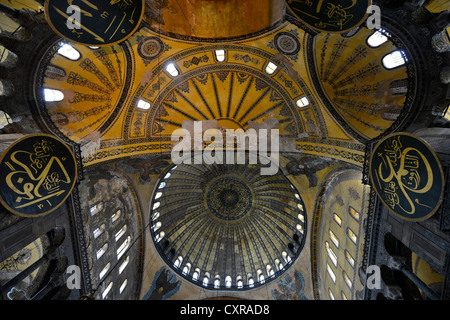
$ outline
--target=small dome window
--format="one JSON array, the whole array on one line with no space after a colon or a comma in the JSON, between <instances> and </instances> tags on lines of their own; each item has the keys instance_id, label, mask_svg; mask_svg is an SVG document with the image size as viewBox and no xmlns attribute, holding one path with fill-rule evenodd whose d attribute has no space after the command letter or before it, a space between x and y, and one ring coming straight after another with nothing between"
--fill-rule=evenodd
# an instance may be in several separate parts
<instances>
[{"instance_id":1,"label":"small dome window","mask_svg":"<svg viewBox=\"0 0 450 320\"><path fill-rule=\"evenodd\" d=\"M386 35L386 31L382 29L375 31L371 36L370 35L367 39L367 43L370 47L375 48L376 48L388 41L388 36Z\"/></svg>"},{"instance_id":2,"label":"small dome window","mask_svg":"<svg viewBox=\"0 0 450 320\"><path fill-rule=\"evenodd\" d=\"M382 61L384 67L389 70L392 69L399 67L403 65L408 61L405 53L401 50L397 50L390 53L383 58Z\"/></svg>"},{"instance_id":3,"label":"small dome window","mask_svg":"<svg viewBox=\"0 0 450 320\"><path fill-rule=\"evenodd\" d=\"M267 65L265 70L267 74L271 75L272 74L277 70L278 66L275 64L271 62L269 62L268 65Z\"/></svg>"},{"instance_id":4,"label":"small dome window","mask_svg":"<svg viewBox=\"0 0 450 320\"><path fill-rule=\"evenodd\" d=\"M216 58L218 62L222 62L225 61L225 50L216 50L215 52Z\"/></svg>"},{"instance_id":5,"label":"small dome window","mask_svg":"<svg viewBox=\"0 0 450 320\"><path fill-rule=\"evenodd\" d=\"M47 102L59 102L63 100L64 100L64 95L62 91L54 89L50 89L46 88L43 90L44 100Z\"/></svg>"},{"instance_id":6,"label":"small dome window","mask_svg":"<svg viewBox=\"0 0 450 320\"><path fill-rule=\"evenodd\" d=\"M152 105L148 102L144 100L140 99L137 104L137 108L143 110L148 110L151 106Z\"/></svg>"},{"instance_id":7,"label":"small dome window","mask_svg":"<svg viewBox=\"0 0 450 320\"><path fill-rule=\"evenodd\" d=\"M309 105L310 103L307 97L306 96L301 98L296 101L296 105L300 108L303 108Z\"/></svg>"},{"instance_id":8,"label":"small dome window","mask_svg":"<svg viewBox=\"0 0 450 320\"><path fill-rule=\"evenodd\" d=\"M169 63L166 67L166 71L173 77L177 77L179 74L179 72L174 63Z\"/></svg>"},{"instance_id":9,"label":"small dome window","mask_svg":"<svg viewBox=\"0 0 450 320\"><path fill-rule=\"evenodd\" d=\"M57 53L70 60L75 61L79 60L82 54L71 45L66 43L65 43L61 45L61 46L57 52Z\"/></svg>"}]
</instances>

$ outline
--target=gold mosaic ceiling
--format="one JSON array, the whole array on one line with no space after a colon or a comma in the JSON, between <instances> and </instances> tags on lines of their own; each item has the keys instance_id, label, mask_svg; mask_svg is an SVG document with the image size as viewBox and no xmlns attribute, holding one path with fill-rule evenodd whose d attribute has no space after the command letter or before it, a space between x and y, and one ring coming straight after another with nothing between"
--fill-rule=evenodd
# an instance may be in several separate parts
<instances>
[{"instance_id":1,"label":"gold mosaic ceiling","mask_svg":"<svg viewBox=\"0 0 450 320\"><path fill-rule=\"evenodd\" d=\"M256 20L259 11L252 11L251 1L239 1L246 19L240 19L240 24L224 14L237 4L231 1L209 1L205 6L218 7L214 10L203 10L201 5L190 11L186 9L190 1L148 1L146 15L149 27L144 27L122 44L97 49L70 43L80 56L72 60L58 53L64 41L56 40L42 59L36 78L36 91L41 112L46 113L62 133L82 146L84 164L88 166L112 159L170 151L173 144L170 140L171 133L188 121L215 120L217 128L244 129L270 123L289 143L286 151L297 151L334 158L361 165L365 150L360 141L375 138L389 128L401 112L406 102L406 93L394 94L389 89L397 81L408 80L405 67L389 71L382 66L381 58L396 48L390 41L374 49L365 42L373 31L364 28L352 36L322 33L313 37L292 23L280 20L280 1L265 1L261 5L269 15ZM42 93L45 87L63 92L64 100L55 102L44 101ZM165 69L169 64L173 64L176 75L171 74ZM192 28L179 27L180 21L189 24ZM215 21L215 27L207 27L204 23ZM268 72L269 63L275 70ZM216 54L223 51L223 58Z\"/></svg>"}]
</instances>

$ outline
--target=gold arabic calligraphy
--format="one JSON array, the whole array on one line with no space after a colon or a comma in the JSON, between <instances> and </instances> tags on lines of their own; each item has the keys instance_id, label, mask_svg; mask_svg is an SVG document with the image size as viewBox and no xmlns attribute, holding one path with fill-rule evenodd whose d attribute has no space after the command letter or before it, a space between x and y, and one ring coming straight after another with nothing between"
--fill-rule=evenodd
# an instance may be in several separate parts
<instances>
[{"instance_id":1,"label":"gold arabic calligraphy","mask_svg":"<svg viewBox=\"0 0 450 320\"><path fill-rule=\"evenodd\" d=\"M345 7L341 4L335 4L330 1L320 0L318 2L314 12L302 10L294 6L292 9L312 18L321 20L314 25L321 28L328 26L342 30L346 24L353 19L354 15L351 13L350 9L354 7L357 3L357 0L351 0L351 4ZM313 7L313 2L309 0L287 0L289 4L296 3L309 7ZM324 7L324 1L327 4ZM328 19L323 19L326 17Z\"/></svg>"},{"instance_id":2,"label":"gold arabic calligraphy","mask_svg":"<svg viewBox=\"0 0 450 320\"><path fill-rule=\"evenodd\" d=\"M124 22L128 22L134 26L136 19L135 13L137 6L134 8L127 20L126 20L128 13L128 7L135 5L135 0L110 0L109 5L113 6L117 5L117 8L112 7L113 11L105 10L100 10L99 7L87 0L66 0L68 6L73 6L75 1L84 17L97 18L97 15L101 20L99 21L108 21L105 26L104 34L98 34L85 25L81 21L71 20L78 28L72 29L72 33L76 34L76 38L80 38L83 34L83 31L90 34L95 40L101 43L106 43L105 38L109 36L110 41L117 33L120 28L120 33L125 34L126 30L122 27ZM53 9L66 20L72 19L64 12L66 11L53 5ZM119 15L116 11L122 12ZM111 34L106 35L109 31ZM98 21L94 25L98 25ZM116 26L113 24L117 22ZM84 30L79 32L80 29Z\"/></svg>"},{"instance_id":3,"label":"gold arabic calligraphy","mask_svg":"<svg viewBox=\"0 0 450 320\"><path fill-rule=\"evenodd\" d=\"M411 199L410 193L418 195L427 193L433 185L433 177L431 165L424 155L418 149L411 147L407 147L403 149L400 136L390 141L390 146L377 154L382 160L376 172L378 179L384 183L385 202L393 209L397 206L403 210L406 214L413 215L416 211L416 204L423 206L430 207L420 203L419 198ZM402 201L402 199L406 199L408 206Z\"/></svg>"},{"instance_id":4,"label":"gold arabic calligraphy","mask_svg":"<svg viewBox=\"0 0 450 320\"><path fill-rule=\"evenodd\" d=\"M63 184L71 184L72 180L66 170L63 164L64 158L61 159L51 154L52 150L50 143L47 140L44 139L34 144L32 152L19 150L12 153L10 157L10 162L5 162L12 171L6 176L5 180L8 187L17 194L16 203L18 203L14 208L19 209L35 205L40 209L44 208L41 202L46 201L50 206L54 206L50 201L52 197L56 197L66 192L66 190L61 188ZM16 169L18 165L20 168Z\"/></svg>"}]
</instances>

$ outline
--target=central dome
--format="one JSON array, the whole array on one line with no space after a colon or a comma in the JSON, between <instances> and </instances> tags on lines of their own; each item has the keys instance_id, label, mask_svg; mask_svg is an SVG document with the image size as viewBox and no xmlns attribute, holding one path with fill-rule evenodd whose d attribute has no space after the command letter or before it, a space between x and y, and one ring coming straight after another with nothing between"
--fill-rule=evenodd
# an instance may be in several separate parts
<instances>
[{"instance_id":1,"label":"central dome","mask_svg":"<svg viewBox=\"0 0 450 320\"><path fill-rule=\"evenodd\" d=\"M306 214L301 196L287 178L280 172L272 176L260 175L261 165L236 164L232 165L204 164L180 164L167 171L156 185L151 209L152 237L156 248L163 259L173 270L186 279L200 286L213 290L242 290L252 288L270 281L283 273L299 255L303 246L306 229Z\"/></svg>"}]
</instances>

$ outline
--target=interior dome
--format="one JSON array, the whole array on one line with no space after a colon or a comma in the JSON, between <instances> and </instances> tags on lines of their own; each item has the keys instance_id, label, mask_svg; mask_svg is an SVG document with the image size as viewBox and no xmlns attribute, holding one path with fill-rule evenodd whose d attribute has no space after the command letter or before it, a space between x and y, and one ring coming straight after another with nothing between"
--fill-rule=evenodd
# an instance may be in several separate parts
<instances>
[{"instance_id":1,"label":"interior dome","mask_svg":"<svg viewBox=\"0 0 450 320\"><path fill-rule=\"evenodd\" d=\"M151 209L152 238L162 258L178 273L191 282L212 289L237 289L241 290L255 287L274 279L285 271L299 255L303 246L306 229L306 212L301 196L290 182L281 172L272 176L264 176L260 174L261 165L231 164L179 164L166 173L156 186Z\"/></svg>"}]
</instances>

